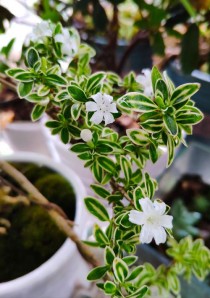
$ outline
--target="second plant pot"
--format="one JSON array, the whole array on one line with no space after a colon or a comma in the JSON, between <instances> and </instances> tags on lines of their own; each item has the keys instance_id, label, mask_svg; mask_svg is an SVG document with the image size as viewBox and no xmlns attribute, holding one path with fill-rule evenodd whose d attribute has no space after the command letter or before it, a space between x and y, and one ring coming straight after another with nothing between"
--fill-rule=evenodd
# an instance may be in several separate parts
<instances>
[{"instance_id":1,"label":"second plant pot","mask_svg":"<svg viewBox=\"0 0 210 298\"><path fill-rule=\"evenodd\" d=\"M54 255L39 267L29 273L10 281L0 283L0 298L50 298L70 298L76 282L84 281L88 268L77 252L75 244L71 241L67 239ZM80 179L75 172L61 164L55 162L39 154L25 152L10 155L3 158L10 162L31 163L44 166L63 176L72 186L76 196L75 231L80 238L85 237L85 229L87 218L83 203L83 199L86 193L83 185Z\"/></svg>"}]
</instances>

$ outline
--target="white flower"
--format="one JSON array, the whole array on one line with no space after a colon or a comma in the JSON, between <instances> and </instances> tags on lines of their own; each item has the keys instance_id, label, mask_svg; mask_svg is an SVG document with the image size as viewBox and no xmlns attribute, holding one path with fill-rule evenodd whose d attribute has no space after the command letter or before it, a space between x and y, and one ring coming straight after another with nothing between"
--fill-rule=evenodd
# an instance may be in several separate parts
<instances>
[{"instance_id":1,"label":"white flower","mask_svg":"<svg viewBox=\"0 0 210 298\"><path fill-rule=\"evenodd\" d=\"M108 95L100 92L92 96L95 102L91 101L87 102L86 104L86 108L87 112L95 112L91 118L90 120L94 123L97 124L101 123L104 119L106 125L114 122L114 118L112 114L113 113L117 113L118 111L116 107L116 103L113 102L113 97L109 95Z\"/></svg>"},{"instance_id":2,"label":"white flower","mask_svg":"<svg viewBox=\"0 0 210 298\"><path fill-rule=\"evenodd\" d=\"M80 136L83 141L88 142L92 140L92 132L88 129L83 129L80 134Z\"/></svg>"},{"instance_id":3,"label":"white flower","mask_svg":"<svg viewBox=\"0 0 210 298\"><path fill-rule=\"evenodd\" d=\"M28 39L32 41L33 42L37 42L44 41L42 40L46 37L52 37L52 30L50 26L49 22L45 21L41 21L43 22L38 23L34 28L32 32L28 35Z\"/></svg>"},{"instance_id":4,"label":"white flower","mask_svg":"<svg viewBox=\"0 0 210 298\"><path fill-rule=\"evenodd\" d=\"M152 84L151 77L151 70L149 69L143 69L142 71L142 75L138 75L136 78L136 81L143 86L144 92L145 95L151 97L153 94Z\"/></svg>"},{"instance_id":5,"label":"white flower","mask_svg":"<svg viewBox=\"0 0 210 298\"><path fill-rule=\"evenodd\" d=\"M165 229L165 228L172 229L172 223L173 217L165 214L166 208L166 204L157 200L154 201L154 203L148 198L144 198L139 200L140 206L141 204L142 211L131 210L129 216L129 221L135 224L142 226L140 234L140 243L150 243L154 237L157 246L158 244L166 242L167 235Z\"/></svg>"},{"instance_id":6,"label":"white flower","mask_svg":"<svg viewBox=\"0 0 210 298\"><path fill-rule=\"evenodd\" d=\"M78 32L72 28L70 29L63 28L62 31L62 33L56 34L54 38L56 43L57 42L58 42L62 44L61 49L63 55L66 55L70 57L74 56L78 51L80 43L80 38Z\"/></svg>"}]
</instances>

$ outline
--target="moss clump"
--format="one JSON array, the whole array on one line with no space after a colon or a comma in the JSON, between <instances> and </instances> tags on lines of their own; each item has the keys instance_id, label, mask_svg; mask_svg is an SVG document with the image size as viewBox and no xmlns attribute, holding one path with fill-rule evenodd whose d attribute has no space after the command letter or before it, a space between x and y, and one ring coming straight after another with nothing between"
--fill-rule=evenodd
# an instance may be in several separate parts
<instances>
[{"instance_id":1,"label":"moss clump","mask_svg":"<svg viewBox=\"0 0 210 298\"><path fill-rule=\"evenodd\" d=\"M42 207L38 206L32 206L28 207L16 207L8 217L12 225L6 236L1 236L0 241L0 282L3 282L14 279L28 273L38 267L52 256L59 248L65 240L65 236L57 227Z\"/></svg>"},{"instance_id":2,"label":"moss clump","mask_svg":"<svg viewBox=\"0 0 210 298\"><path fill-rule=\"evenodd\" d=\"M64 210L67 215L69 219L73 220L75 216L76 200L74 192L68 181L64 178L58 174L53 173L42 178L41 178L35 182L35 185L44 196L50 201L57 204Z\"/></svg>"},{"instance_id":3,"label":"moss clump","mask_svg":"<svg viewBox=\"0 0 210 298\"><path fill-rule=\"evenodd\" d=\"M51 219L45 209L39 206L30 205L32 206L26 207L22 206L16 207L10 212L0 215L8 219L11 223L11 227L6 235L0 237L0 282L8 281L29 273L46 261L58 250L65 240L65 236L57 227ZM73 220L75 215L76 198L72 187L66 179L49 168L29 163L14 163L15 167L19 169L40 191L50 201L59 205L71 220Z\"/></svg>"},{"instance_id":4,"label":"moss clump","mask_svg":"<svg viewBox=\"0 0 210 298\"><path fill-rule=\"evenodd\" d=\"M37 180L50 174L55 173L55 172L47 167L43 166L39 166L35 164L31 163L13 163L14 166L21 172L25 175L30 182L34 184Z\"/></svg>"}]
</instances>

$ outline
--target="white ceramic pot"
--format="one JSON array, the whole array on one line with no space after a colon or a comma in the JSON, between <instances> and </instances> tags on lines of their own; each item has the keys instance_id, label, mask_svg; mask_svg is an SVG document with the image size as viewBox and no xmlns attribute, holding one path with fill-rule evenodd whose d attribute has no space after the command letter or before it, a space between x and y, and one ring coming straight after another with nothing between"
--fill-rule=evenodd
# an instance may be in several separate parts
<instances>
[{"instance_id":1,"label":"white ceramic pot","mask_svg":"<svg viewBox=\"0 0 210 298\"><path fill-rule=\"evenodd\" d=\"M0 297L3 298L73 298L72 293L76 283L81 280L85 280L88 268L77 251L74 243L67 239L57 252L47 261L35 270L23 276L11 281L0 283ZM80 179L75 172L61 164L55 162L45 157L45 156L33 153L22 152L5 157L0 157L1 158L10 161L33 162L37 164L44 165L56 171L69 180L74 189L76 196L75 231L82 239L85 234L86 226L87 222L86 211L83 204L83 199L85 196L85 189Z\"/></svg>"},{"instance_id":2,"label":"white ceramic pot","mask_svg":"<svg viewBox=\"0 0 210 298\"><path fill-rule=\"evenodd\" d=\"M57 160L56 156L54 156L54 151L51 145L51 143L46 143L46 139L45 135L42 130L42 126L43 126L42 122L20 121L15 121L11 123L10 123L3 132L3 136L8 145L9 145L14 152L21 151L26 151L39 153L44 154L48 156L52 156L54 157L52 158Z\"/></svg>"}]
</instances>

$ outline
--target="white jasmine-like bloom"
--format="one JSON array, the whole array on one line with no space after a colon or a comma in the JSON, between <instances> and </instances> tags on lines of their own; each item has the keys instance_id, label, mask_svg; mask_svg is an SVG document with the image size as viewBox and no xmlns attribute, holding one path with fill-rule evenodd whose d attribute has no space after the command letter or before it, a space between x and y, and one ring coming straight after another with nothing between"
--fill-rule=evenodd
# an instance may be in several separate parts
<instances>
[{"instance_id":1,"label":"white jasmine-like bloom","mask_svg":"<svg viewBox=\"0 0 210 298\"><path fill-rule=\"evenodd\" d=\"M143 86L144 92L145 95L151 97L153 95L153 91L151 77L151 70L149 69L143 69L141 74L136 77L136 81Z\"/></svg>"},{"instance_id":2,"label":"white jasmine-like bloom","mask_svg":"<svg viewBox=\"0 0 210 298\"><path fill-rule=\"evenodd\" d=\"M156 199L153 203L149 198L144 198L139 200L142 210L143 211L131 210L129 216L129 221L135 224L142 226L140 234L140 243L150 243L154 237L154 239L157 245L161 243L166 243L167 234L165 228L172 229L172 223L173 217L165 214L166 208L166 204Z\"/></svg>"},{"instance_id":3,"label":"white jasmine-like bloom","mask_svg":"<svg viewBox=\"0 0 210 298\"><path fill-rule=\"evenodd\" d=\"M86 108L87 112L95 112L91 118L90 120L94 123L97 124L101 123L104 119L106 125L114 122L114 118L112 114L113 113L117 113L118 111L116 107L116 103L113 102L113 97L109 95L100 92L96 94L92 96L92 97L94 101L90 101L86 103Z\"/></svg>"},{"instance_id":4,"label":"white jasmine-like bloom","mask_svg":"<svg viewBox=\"0 0 210 298\"><path fill-rule=\"evenodd\" d=\"M62 44L61 47L62 54L71 57L75 55L78 51L80 43L80 38L78 32L72 28L70 30L66 28L62 28L62 33L56 34L54 38L56 43L57 42L58 42Z\"/></svg>"},{"instance_id":5,"label":"white jasmine-like bloom","mask_svg":"<svg viewBox=\"0 0 210 298\"><path fill-rule=\"evenodd\" d=\"M80 134L81 139L85 142L88 142L92 140L92 132L88 129L83 129Z\"/></svg>"},{"instance_id":6,"label":"white jasmine-like bloom","mask_svg":"<svg viewBox=\"0 0 210 298\"><path fill-rule=\"evenodd\" d=\"M43 21L39 23L38 23L34 28L32 32L28 35L28 40L31 40L33 42L37 42L44 41L42 40L46 37L52 37L52 29L48 21Z\"/></svg>"}]
</instances>

